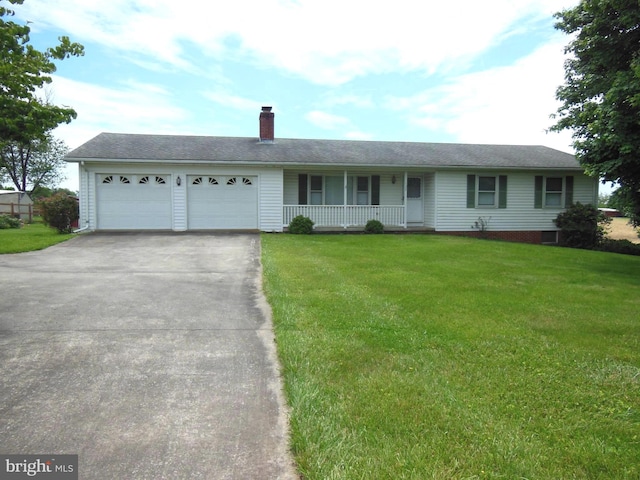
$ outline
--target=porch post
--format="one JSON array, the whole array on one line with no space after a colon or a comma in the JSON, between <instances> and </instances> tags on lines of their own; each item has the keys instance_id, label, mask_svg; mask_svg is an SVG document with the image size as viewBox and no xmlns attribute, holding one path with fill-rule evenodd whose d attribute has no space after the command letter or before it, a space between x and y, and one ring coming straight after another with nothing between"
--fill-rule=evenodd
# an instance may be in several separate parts
<instances>
[{"instance_id":1,"label":"porch post","mask_svg":"<svg viewBox=\"0 0 640 480\"><path fill-rule=\"evenodd\" d=\"M408 225L408 208L407 195L408 177L408 173L406 170L404 173L403 185L404 211L404 228L406 229Z\"/></svg>"},{"instance_id":2,"label":"porch post","mask_svg":"<svg viewBox=\"0 0 640 480\"><path fill-rule=\"evenodd\" d=\"M347 170L344 170L343 191L343 228L347 230L347 195L348 191L347 184Z\"/></svg>"}]
</instances>

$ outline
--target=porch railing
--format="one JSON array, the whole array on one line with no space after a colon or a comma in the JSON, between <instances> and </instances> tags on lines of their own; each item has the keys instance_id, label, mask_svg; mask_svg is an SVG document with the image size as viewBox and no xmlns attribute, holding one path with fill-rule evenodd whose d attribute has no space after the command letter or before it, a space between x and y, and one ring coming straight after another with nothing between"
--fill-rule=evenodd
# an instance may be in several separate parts
<instances>
[{"instance_id":1,"label":"porch railing","mask_svg":"<svg viewBox=\"0 0 640 480\"><path fill-rule=\"evenodd\" d=\"M284 226L288 226L292 219L299 215L302 215L311 219L314 223L316 227L364 227L368 221L374 219L379 221L386 226L405 226L405 207L401 205L381 206L355 205L284 205L283 218L284 222Z\"/></svg>"}]
</instances>

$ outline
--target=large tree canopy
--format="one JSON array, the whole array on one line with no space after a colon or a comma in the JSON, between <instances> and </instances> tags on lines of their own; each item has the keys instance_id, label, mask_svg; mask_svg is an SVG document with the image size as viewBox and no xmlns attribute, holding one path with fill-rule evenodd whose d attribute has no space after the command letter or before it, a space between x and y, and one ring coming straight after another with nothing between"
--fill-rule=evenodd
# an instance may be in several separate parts
<instances>
[{"instance_id":1,"label":"large tree canopy","mask_svg":"<svg viewBox=\"0 0 640 480\"><path fill-rule=\"evenodd\" d=\"M64 157L68 151L66 144L61 140L47 136L43 139L36 139L26 144L0 143L0 182L4 177L9 179L19 191L31 193L40 187L50 187L58 184L63 177Z\"/></svg>"},{"instance_id":2,"label":"large tree canopy","mask_svg":"<svg viewBox=\"0 0 640 480\"><path fill-rule=\"evenodd\" d=\"M82 45L70 41L68 37L59 37L59 44L42 52L29 45L30 28L26 25L20 25L7 19L14 16L14 11L6 6L6 0L0 0L0 142L25 145L34 139L42 138L61 123L68 123L77 116L72 108L55 106L38 96L43 86L51 82L51 74L56 71L54 60L62 60L71 56L83 55L84 50ZM9 4L22 4L24 0L8 0Z\"/></svg>"},{"instance_id":3,"label":"large tree canopy","mask_svg":"<svg viewBox=\"0 0 640 480\"><path fill-rule=\"evenodd\" d=\"M607 181L617 182L633 203L632 219L636 224L640 223L640 5L638 0L581 0L576 7L558 13L556 28L573 36L565 51L571 56L565 63L565 84L557 89L556 97L563 103L557 113L558 120L552 129L557 130L572 129L577 157L587 173Z\"/></svg>"}]
</instances>

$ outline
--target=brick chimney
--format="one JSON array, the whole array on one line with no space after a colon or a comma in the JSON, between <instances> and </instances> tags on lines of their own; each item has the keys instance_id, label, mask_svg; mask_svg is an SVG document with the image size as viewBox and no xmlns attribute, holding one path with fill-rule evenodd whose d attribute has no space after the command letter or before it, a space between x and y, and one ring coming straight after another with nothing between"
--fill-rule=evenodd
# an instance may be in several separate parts
<instances>
[{"instance_id":1,"label":"brick chimney","mask_svg":"<svg viewBox=\"0 0 640 480\"><path fill-rule=\"evenodd\" d=\"M259 121L260 131L259 131L261 143L274 143L274 114L275 113L271 112L272 108L271 106L263 106L260 114Z\"/></svg>"}]
</instances>

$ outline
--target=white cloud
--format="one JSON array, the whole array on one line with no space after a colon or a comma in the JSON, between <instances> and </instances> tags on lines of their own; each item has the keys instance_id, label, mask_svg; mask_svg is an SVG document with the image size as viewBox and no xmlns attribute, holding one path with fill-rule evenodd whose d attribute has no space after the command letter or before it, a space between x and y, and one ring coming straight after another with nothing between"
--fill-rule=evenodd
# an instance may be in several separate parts
<instances>
[{"instance_id":1,"label":"white cloud","mask_svg":"<svg viewBox=\"0 0 640 480\"><path fill-rule=\"evenodd\" d=\"M553 123L549 116L557 110L558 105L555 99L555 89L563 83L563 46L559 43L549 43L511 66L501 67L456 77L442 85L410 97L388 97L386 107L402 112L409 122L429 130L446 132L460 142L471 143L539 144L555 147L564 151L571 151L569 133L556 134L546 132Z\"/></svg>"},{"instance_id":2,"label":"white cloud","mask_svg":"<svg viewBox=\"0 0 640 480\"><path fill-rule=\"evenodd\" d=\"M106 87L80 82L63 77L55 76L52 85L53 97L52 102L59 105L69 105L77 111L78 117L71 125L62 125L56 130L56 134L65 140L70 147L74 148L103 131L134 133L174 133L181 130L181 126L189 116L189 112L171 103L171 94L162 86L129 80L110 87Z\"/></svg>"},{"instance_id":3,"label":"white cloud","mask_svg":"<svg viewBox=\"0 0 640 480\"><path fill-rule=\"evenodd\" d=\"M345 134L345 138L351 140L372 140L374 137L370 134L365 132L359 131L350 131Z\"/></svg>"},{"instance_id":4,"label":"white cloud","mask_svg":"<svg viewBox=\"0 0 640 480\"><path fill-rule=\"evenodd\" d=\"M322 102L323 106L329 107L342 106L351 106L361 108L371 108L375 106L370 96L360 95L349 93L332 92L325 97Z\"/></svg>"},{"instance_id":5,"label":"white cloud","mask_svg":"<svg viewBox=\"0 0 640 480\"><path fill-rule=\"evenodd\" d=\"M235 95L234 95L222 90L217 91L211 91L203 92L203 95L214 102L226 107L247 112L259 111L259 108L262 104L258 101Z\"/></svg>"},{"instance_id":6,"label":"white cloud","mask_svg":"<svg viewBox=\"0 0 640 480\"><path fill-rule=\"evenodd\" d=\"M78 0L31 0L19 9L34 23L33 29L51 25L66 31L74 40L96 42L112 49L140 55L184 69L197 70L204 66L193 64L192 48L217 59L250 58L254 63L277 67L318 84L337 85L366 74L419 70L427 72L444 71L464 60L479 54L522 25L527 19L551 16L552 12L577 2L566 0L502 0L443 2L429 2L428 7L422 0L397 0L392 3L380 0L260 0L238 0L231 2L197 2L197 6L178 3L172 0L113 0L109 2Z\"/></svg>"},{"instance_id":7,"label":"white cloud","mask_svg":"<svg viewBox=\"0 0 640 480\"><path fill-rule=\"evenodd\" d=\"M353 123L349 118L317 110L306 113L304 118L315 126L323 129L332 131L340 137L352 140L371 140L374 136L356 128Z\"/></svg>"},{"instance_id":8,"label":"white cloud","mask_svg":"<svg viewBox=\"0 0 640 480\"><path fill-rule=\"evenodd\" d=\"M320 128L328 130L333 130L350 125L350 122L348 118L316 110L306 113L305 118L314 125Z\"/></svg>"}]
</instances>

